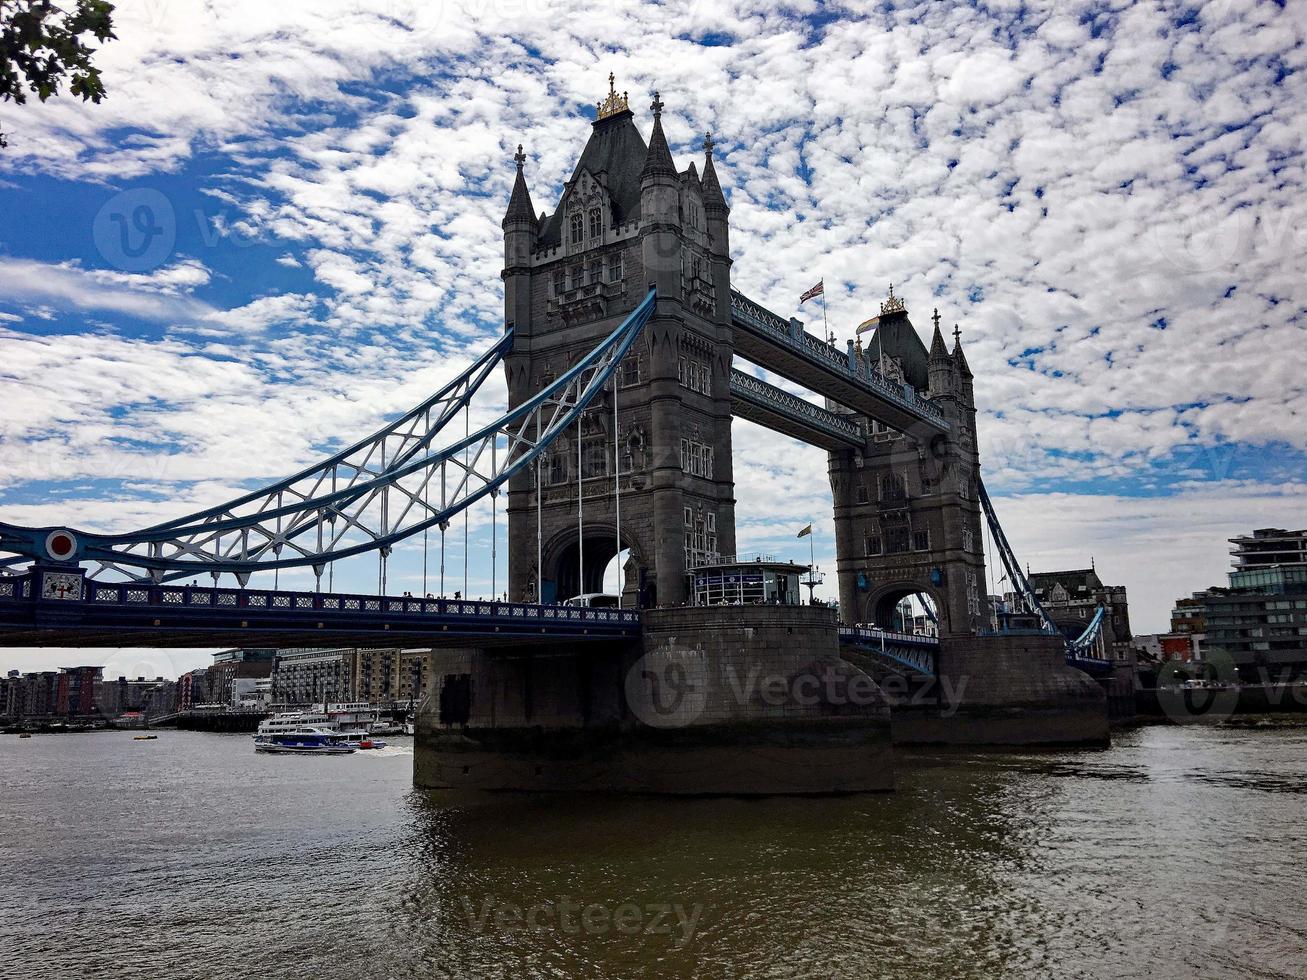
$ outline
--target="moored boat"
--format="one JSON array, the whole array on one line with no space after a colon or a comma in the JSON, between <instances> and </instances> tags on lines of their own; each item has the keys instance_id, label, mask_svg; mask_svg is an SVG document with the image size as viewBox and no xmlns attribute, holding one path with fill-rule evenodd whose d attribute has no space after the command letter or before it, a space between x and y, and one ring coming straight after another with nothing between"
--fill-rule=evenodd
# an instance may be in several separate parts
<instances>
[{"instance_id":1,"label":"moored boat","mask_svg":"<svg viewBox=\"0 0 1307 980\"><path fill-rule=\"evenodd\" d=\"M349 743L343 734L323 727L306 725L295 730L256 734L254 740L256 752L278 754L344 755L356 752L356 746Z\"/></svg>"}]
</instances>

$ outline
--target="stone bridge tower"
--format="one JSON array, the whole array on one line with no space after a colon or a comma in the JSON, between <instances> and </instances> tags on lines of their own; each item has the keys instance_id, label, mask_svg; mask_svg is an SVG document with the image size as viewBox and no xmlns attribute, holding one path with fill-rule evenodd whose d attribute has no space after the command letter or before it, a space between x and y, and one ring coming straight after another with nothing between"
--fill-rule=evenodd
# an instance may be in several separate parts
<instances>
[{"instance_id":1,"label":"stone bridge tower","mask_svg":"<svg viewBox=\"0 0 1307 980\"><path fill-rule=\"evenodd\" d=\"M557 440L538 469L542 568L537 568L537 472L524 472L511 482L508 497L510 597L559 601L579 593L602 591L602 575L617 550L614 466L620 475L621 544L631 552L624 569L625 604L677 604L686 597L688 564L735 550L729 373L733 352L730 312L729 211L713 165L711 139L706 139L703 172L676 169L661 125L662 104L654 93L652 133L647 144L636 125L625 94L616 93L611 75L609 96L599 104L588 140L552 214L534 213L518 147L516 180L503 224L505 328L513 330L513 348L505 360L510 409L528 399L588 353L643 300L651 284L658 290L655 313L619 368L615 395L619 405L615 455L612 387L583 415L580 426Z\"/></svg>"},{"instance_id":2,"label":"stone bridge tower","mask_svg":"<svg viewBox=\"0 0 1307 980\"><path fill-rule=\"evenodd\" d=\"M903 598L919 592L933 600L941 636L962 636L988 627L989 615L985 575L973 381L956 328L954 350L950 353L941 334L936 310L931 348L927 352L909 319L904 304L890 289L863 357L887 379L923 390L942 411L951 428L947 435L895 431L876 421L868 422L866 448L829 453L829 472L833 494L841 617L847 622L873 623L886 628L898 627L896 607Z\"/></svg>"}]
</instances>

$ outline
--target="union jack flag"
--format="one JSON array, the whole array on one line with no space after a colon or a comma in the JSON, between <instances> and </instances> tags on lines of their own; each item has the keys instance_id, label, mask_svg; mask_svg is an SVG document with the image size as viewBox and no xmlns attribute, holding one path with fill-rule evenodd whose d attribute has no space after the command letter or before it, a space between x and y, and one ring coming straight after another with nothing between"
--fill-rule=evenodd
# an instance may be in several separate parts
<instances>
[{"instance_id":1,"label":"union jack flag","mask_svg":"<svg viewBox=\"0 0 1307 980\"><path fill-rule=\"evenodd\" d=\"M799 301L800 305L807 300L819 295L824 295L824 278L818 282L818 283L802 294Z\"/></svg>"}]
</instances>

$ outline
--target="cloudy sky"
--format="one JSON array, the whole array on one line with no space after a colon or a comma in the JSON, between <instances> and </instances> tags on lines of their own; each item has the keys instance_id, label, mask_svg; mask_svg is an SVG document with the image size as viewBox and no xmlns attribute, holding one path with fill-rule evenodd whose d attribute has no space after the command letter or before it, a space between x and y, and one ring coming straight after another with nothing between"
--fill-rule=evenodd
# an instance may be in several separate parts
<instances>
[{"instance_id":1,"label":"cloudy sky","mask_svg":"<svg viewBox=\"0 0 1307 980\"><path fill-rule=\"evenodd\" d=\"M1164 629L1173 598L1225 580L1228 536L1266 525L1307 527L1307 342L1304 7L1287 3L766 3L527 0L122 0L114 17L118 38L97 55L110 97L102 104L0 105L0 299L0 520L121 530L188 512L294 470L420 400L487 346L500 328L501 220L520 140L536 207L552 209L613 71L647 134L649 92L661 90L669 139L681 167L700 157L701 133L712 130L731 213L735 286L787 316L804 288L825 277L832 328L846 337L894 284L921 328L933 307L961 327L976 382L984 472L1017 553L1037 569L1088 566L1129 589L1137 631ZM824 454L735 423L740 546L802 556L793 530L815 520L819 564L833 562ZM113 670L174 673L206 659L197 653L99 652ZM0 651L0 666L28 669L86 657L58 651ZM478 522L469 591L489 593L488 522ZM392 589L417 584L421 562L409 548L392 565ZM504 396L498 377L482 399L486 419ZM114 215L152 214L147 237Z\"/></svg>"}]
</instances>

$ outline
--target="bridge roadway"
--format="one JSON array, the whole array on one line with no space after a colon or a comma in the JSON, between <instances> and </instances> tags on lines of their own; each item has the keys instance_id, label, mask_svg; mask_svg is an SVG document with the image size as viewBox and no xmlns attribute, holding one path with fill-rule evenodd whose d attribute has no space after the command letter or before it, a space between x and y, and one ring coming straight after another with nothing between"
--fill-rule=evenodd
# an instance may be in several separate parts
<instances>
[{"instance_id":1,"label":"bridge roadway","mask_svg":"<svg viewBox=\"0 0 1307 980\"><path fill-rule=\"evenodd\" d=\"M634 610L602 609L506 602L149 584L84 582L82 596L66 599L40 596L30 574L0 580L0 646L122 647L143 646L166 648L229 646L237 647L398 646L446 647L569 642L595 642L637 638L640 634L640 614Z\"/></svg>"},{"instance_id":2,"label":"bridge roadway","mask_svg":"<svg viewBox=\"0 0 1307 980\"><path fill-rule=\"evenodd\" d=\"M735 352L746 359L855 411L877 420L900 432L912 434L924 440L948 432L950 427L939 408L920 395L909 385L893 382L866 366L851 350L843 352L804 331L798 320L786 320L732 289L731 300Z\"/></svg>"}]
</instances>

